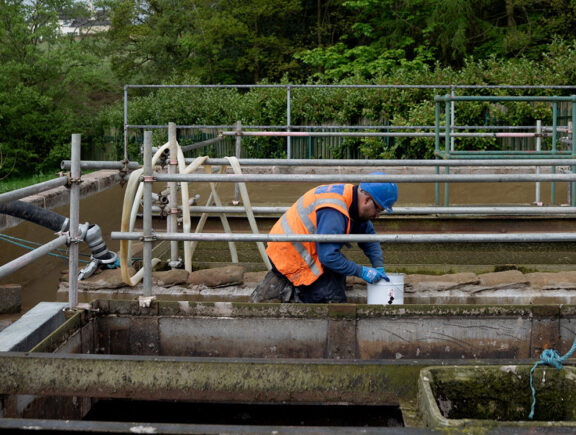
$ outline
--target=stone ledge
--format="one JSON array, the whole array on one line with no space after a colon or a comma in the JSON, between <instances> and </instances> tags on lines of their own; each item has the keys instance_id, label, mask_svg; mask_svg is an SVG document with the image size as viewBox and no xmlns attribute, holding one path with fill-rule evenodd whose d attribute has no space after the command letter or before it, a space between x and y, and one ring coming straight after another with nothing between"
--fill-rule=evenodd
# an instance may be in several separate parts
<instances>
[{"instance_id":1,"label":"stone ledge","mask_svg":"<svg viewBox=\"0 0 576 435\"><path fill-rule=\"evenodd\" d=\"M525 273L515 270L482 274L462 273L439 275L426 275L418 274L405 276L404 300L408 304L576 304L576 271L552 273ZM262 281L267 272L244 272L242 283L215 288L211 282L195 281L186 285L173 285L169 288L158 285L160 280L154 280L153 294L161 298L173 300L218 301L246 301L256 286ZM132 287L118 285L118 272L110 271L111 285L107 285L101 274L95 281L80 284L79 299L83 302L88 302L95 298L132 299L142 295L142 284ZM366 303L366 284L358 277L349 277L347 281L349 303ZM67 300L68 282L61 282L58 291L58 300L63 301ZM169 281L170 272L163 272L163 281ZM182 270L173 273L182 275Z\"/></svg>"}]
</instances>

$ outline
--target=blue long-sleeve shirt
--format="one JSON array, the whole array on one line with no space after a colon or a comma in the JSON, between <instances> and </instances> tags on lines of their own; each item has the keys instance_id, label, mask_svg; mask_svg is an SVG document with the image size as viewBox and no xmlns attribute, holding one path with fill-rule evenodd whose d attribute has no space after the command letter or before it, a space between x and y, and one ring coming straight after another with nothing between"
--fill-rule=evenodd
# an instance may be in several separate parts
<instances>
[{"instance_id":1,"label":"blue long-sleeve shirt","mask_svg":"<svg viewBox=\"0 0 576 435\"><path fill-rule=\"evenodd\" d=\"M316 242L319 260L323 266L328 268L337 273L348 276L361 276L362 266L355 263L347 258L341 253L341 249L344 243L324 243ZM346 230L348 223L348 218L338 211L332 208L322 208L317 211L317 234L346 234ZM373 267L384 267L381 248L379 242L364 242L358 244L370 261ZM351 220L350 234L376 234L374 227L371 221L359 221Z\"/></svg>"}]
</instances>

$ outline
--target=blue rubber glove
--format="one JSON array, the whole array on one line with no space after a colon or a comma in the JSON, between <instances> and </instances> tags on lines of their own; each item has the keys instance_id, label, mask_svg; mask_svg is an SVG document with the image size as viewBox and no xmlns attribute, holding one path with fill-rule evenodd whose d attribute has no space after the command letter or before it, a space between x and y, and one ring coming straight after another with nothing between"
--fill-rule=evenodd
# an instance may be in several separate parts
<instances>
[{"instance_id":1,"label":"blue rubber glove","mask_svg":"<svg viewBox=\"0 0 576 435\"><path fill-rule=\"evenodd\" d=\"M383 266L374 268L383 274L383 278L386 282L390 282L390 280L385 273L385 270Z\"/></svg>"},{"instance_id":2,"label":"blue rubber glove","mask_svg":"<svg viewBox=\"0 0 576 435\"><path fill-rule=\"evenodd\" d=\"M376 283L382 279L386 277L385 273L384 273L380 271L375 268L371 268L364 266L362 266L361 278L368 283L372 284Z\"/></svg>"}]
</instances>

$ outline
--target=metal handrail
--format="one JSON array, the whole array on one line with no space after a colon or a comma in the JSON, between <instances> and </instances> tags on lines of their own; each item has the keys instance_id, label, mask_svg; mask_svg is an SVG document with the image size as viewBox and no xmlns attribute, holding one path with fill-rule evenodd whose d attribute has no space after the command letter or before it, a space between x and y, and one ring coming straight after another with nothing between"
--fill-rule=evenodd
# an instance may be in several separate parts
<instances>
[{"instance_id":1,"label":"metal handrail","mask_svg":"<svg viewBox=\"0 0 576 435\"><path fill-rule=\"evenodd\" d=\"M35 195L42 192L58 187L67 185L69 181L67 177L63 176L57 178L26 187L1 194L0 195L0 204L17 200L28 196Z\"/></svg>"},{"instance_id":2,"label":"metal handrail","mask_svg":"<svg viewBox=\"0 0 576 435\"><path fill-rule=\"evenodd\" d=\"M0 279L11 274L54 250L66 244L68 240L68 236L64 234L57 237L57 238L13 260L1 266L0 267Z\"/></svg>"},{"instance_id":3,"label":"metal handrail","mask_svg":"<svg viewBox=\"0 0 576 435\"><path fill-rule=\"evenodd\" d=\"M343 242L353 242L410 243L448 243L481 242L490 243L513 242L517 243L534 242L576 242L576 232L550 233L516 233L454 234L355 234L340 235L332 234L300 234L296 235L276 234L216 233L179 233L171 232L167 233L153 232L152 236L155 240L178 241L214 241L263 242L291 242L295 241L312 242L326 242L330 243ZM110 237L114 240L142 240L143 232L112 232Z\"/></svg>"},{"instance_id":4,"label":"metal handrail","mask_svg":"<svg viewBox=\"0 0 576 435\"><path fill-rule=\"evenodd\" d=\"M209 182L213 183L222 182L287 182L291 183L310 182L330 183L337 182L353 183L358 182L368 182L421 183L429 183L498 182L532 182L536 181L551 182L576 182L576 174L453 174L409 174L387 175L353 174L332 175L324 174L300 174L296 176L292 174L176 174L164 174L154 173L155 181L174 182Z\"/></svg>"},{"instance_id":5,"label":"metal handrail","mask_svg":"<svg viewBox=\"0 0 576 435\"><path fill-rule=\"evenodd\" d=\"M547 158L541 157L528 159L477 159L473 160L465 159L441 159L435 160L415 159L411 160L399 159L376 159L372 160L336 159L324 159L320 160L302 159L238 159L240 166L291 166L300 167L304 166L333 167L363 166L370 167L459 167L468 166L472 167L483 166L489 167L494 166L567 166L576 165L576 161L570 154L565 158ZM125 165L122 161L115 162L103 161L88 161L84 160L80 162L81 169L124 169ZM224 158L209 158L205 161L205 165L229 165L229 161ZM69 170L71 166L71 160L62 160L60 169ZM127 168L132 170L141 167L138 162L132 161L127 163ZM193 158L184 159L187 164L192 163Z\"/></svg>"}]
</instances>

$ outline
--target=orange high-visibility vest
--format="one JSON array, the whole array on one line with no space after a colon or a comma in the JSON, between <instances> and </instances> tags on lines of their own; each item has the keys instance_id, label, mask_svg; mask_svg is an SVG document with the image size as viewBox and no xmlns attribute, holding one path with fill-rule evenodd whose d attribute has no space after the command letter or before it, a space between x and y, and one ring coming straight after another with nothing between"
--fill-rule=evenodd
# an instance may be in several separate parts
<instances>
[{"instance_id":1,"label":"orange high-visibility vest","mask_svg":"<svg viewBox=\"0 0 576 435\"><path fill-rule=\"evenodd\" d=\"M275 224L269 234L315 234L317 229L317 210L328 207L338 210L348 218L347 235L350 230L350 223L349 208L353 200L353 184L336 184L319 186L305 193L296 203L291 206ZM292 282L295 286L312 284L323 272L323 267L319 260L315 242L268 242L267 254L278 270Z\"/></svg>"}]
</instances>

